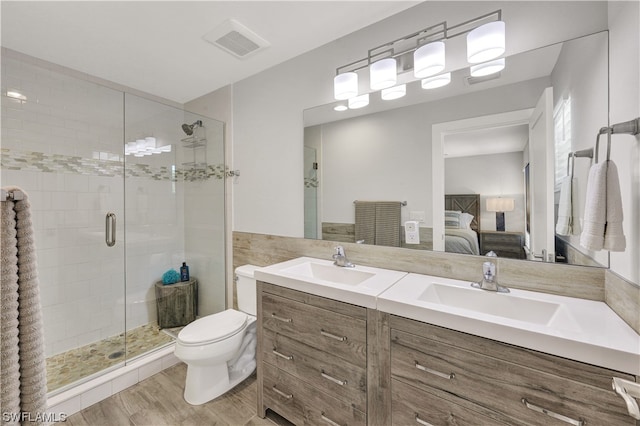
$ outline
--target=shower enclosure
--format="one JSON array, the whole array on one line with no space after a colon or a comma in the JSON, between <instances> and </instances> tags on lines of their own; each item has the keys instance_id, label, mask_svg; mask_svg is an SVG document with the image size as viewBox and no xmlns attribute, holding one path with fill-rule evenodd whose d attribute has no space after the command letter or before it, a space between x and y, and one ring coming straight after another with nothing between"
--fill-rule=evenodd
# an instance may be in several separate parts
<instances>
[{"instance_id":1,"label":"shower enclosure","mask_svg":"<svg viewBox=\"0 0 640 426\"><path fill-rule=\"evenodd\" d=\"M93 82L76 73L9 51L2 51L2 123L1 184L19 186L29 194L36 242L47 359L48 392L52 394L124 365L142 355L172 343L176 330L159 330L157 323L155 287L165 272L186 262L198 284L198 315L205 315L225 309L224 212L224 123Z\"/></svg>"}]
</instances>

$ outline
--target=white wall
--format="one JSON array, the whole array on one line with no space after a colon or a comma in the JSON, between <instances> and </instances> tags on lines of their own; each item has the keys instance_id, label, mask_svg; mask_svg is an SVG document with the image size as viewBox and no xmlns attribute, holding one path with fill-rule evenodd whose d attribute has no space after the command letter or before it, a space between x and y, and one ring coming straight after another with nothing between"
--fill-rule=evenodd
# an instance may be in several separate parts
<instances>
[{"instance_id":1,"label":"white wall","mask_svg":"<svg viewBox=\"0 0 640 426\"><path fill-rule=\"evenodd\" d=\"M598 2L468 2L425 2L392 17L235 84L233 92L233 147L234 167L242 170L242 175L234 189L234 230L297 237L304 236L303 209L303 132L302 111L306 108L332 102L332 80L336 68L366 55L368 49L446 19L452 24L501 8L507 24L507 55L606 29L606 4Z\"/></svg>"},{"instance_id":2,"label":"white wall","mask_svg":"<svg viewBox=\"0 0 640 426\"><path fill-rule=\"evenodd\" d=\"M614 1L609 3L610 53L610 119L612 124L629 120L640 116L640 3L636 1ZM640 285L640 211L640 136L621 135L612 137L611 159L617 164L620 180L624 213L623 229L627 239L627 248L625 252L611 254L611 269L620 275Z\"/></svg>"}]
</instances>

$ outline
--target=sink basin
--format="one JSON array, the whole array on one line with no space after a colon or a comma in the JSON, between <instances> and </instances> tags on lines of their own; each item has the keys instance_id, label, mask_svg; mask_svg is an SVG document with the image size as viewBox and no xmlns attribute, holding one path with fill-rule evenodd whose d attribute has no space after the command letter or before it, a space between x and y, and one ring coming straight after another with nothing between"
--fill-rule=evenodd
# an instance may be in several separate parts
<instances>
[{"instance_id":1,"label":"sink basin","mask_svg":"<svg viewBox=\"0 0 640 426\"><path fill-rule=\"evenodd\" d=\"M500 294L476 289L451 286L434 283L427 288L417 299L430 303L445 305L449 307L458 308L491 315L548 326L561 307L561 304L518 297L507 294Z\"/></svg>"},{"instance_id":2,"label":"sink basin","mask_svg":"<svg viewBox=\"0 0 640 426\"><path fill-rule=\"evenodd\" d=\"M346 302L369 308L376 308L376 297L407 274L397 271L358 265L352 268L335 266L331 260L304 257L300 258L276 264L256 270L255 276L258 280L324 297Z\"/></svg>"},{"instance_id":3,"label":"sink basin","mask_svg":"<svg viewBox=\"0 0 640 426\"><path fill-rule=\"evenodd\" d=\"M350 285L357 285L370 278L376 275L372 272L367 272L351 268L338 267L334 264L329 265L312 262L306 262L283 270L283 272L300 275L305 277L328 281L335 283Z\"/></svg>"}]
</instances>

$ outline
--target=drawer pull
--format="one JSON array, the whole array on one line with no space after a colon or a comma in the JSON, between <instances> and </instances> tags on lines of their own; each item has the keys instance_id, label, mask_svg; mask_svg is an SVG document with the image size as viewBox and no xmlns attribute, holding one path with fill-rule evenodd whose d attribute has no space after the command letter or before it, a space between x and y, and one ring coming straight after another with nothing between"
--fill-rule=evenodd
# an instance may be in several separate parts
<instances>
[{"instance_id":1,"label":"drawer pull","mask_svg":"<svg viewBox=\"0 0 640 426\"><path fill-rule=\"evenodd\" d=\"M279 352L278 352L275 347L272 351L272 353L279 357L284 359L287 360L293 360L293 356L291 355L286 355Z\"/></svg>"},{"instance_id":2,"label":"drawer pull","mask_svg":"<svg viewBox=\"0 0 640 426\"><path fill-rule=\"evenodd\" d=\"M324 370L321 370L321 376L326 379L341 386L345 386L347 384L347 380L340 380L333 377L325 373Z\"/></svg>"},{"instance_id":3,"label":"drawer pull","mask_svg":"<svg viewBox=\"0 0 640 426\"><path fill-rule=\"evenodd\" d=\"M288 394L277 389L276 385L275 384L272 388L275 393L287 399L292 399L293 397L293 395L292 394Z\"/></svg>"},{"instance_id":4,"label":"drawer pull","mask_svg":"<svg viewBox=\"0 0 640 426\"><path fill-rule=\"evenodd\" d=\"M321 329L321 335L339 341L343 342L347 340L347 337L345 336L339 336L325 331Z\"/></svg>"},{"instance_id":5,"label":"drawer pull","mask_svg":"<svg viewBox=\"0 0 640 426\"><path fill-rule=\"evenodd\" d=\"M583 426L587 423L582 420L576 420L571 418L554 412L528 402L526 398L522 398L521 401L526 407L536 412L545 414L551 417L565 422L575 426Z\"/></svg>"},{"instance_id":6,"label":"drawer pull","mask_svg":"<svg viewBox=\"0 0 640 426\"><path fill-rule=\"evenodd\" d=\"M281 317L276 315L276 313L272 313L271 316L272 318L282 322L292 323L292 319L291 318L287 318Z\"/></svg>"},{"instance_id":7,"label":"drawer pull","mask_svg":"<svg viewBox=\"0 0 640 426\"><path fill-rule=\"evenodd\" d=\"M340 426L339 424L330 419L331 418L326 417L324 412L321 412L321 419L323 420L329 424L333 426Z\"/></svg>"},{"instance_id":8,"label":"drawer pull","mask_svg":"<svg viewBox=\"0 0 640 426\"><path fill-rule=\"evenodd\" d=\"M418 361L415 361L415 367L420 370L424 371L442 378L449 379L454 379L455 377L455 373L451 373L447 374L446 373L442 373L438 371L430 369L418 363Z\"/></svg>"},{"instance_id":9,"label":"drawer pull","mask_svg":"<svg viewBox=\"0 0 640 426\"><path fill-rule=\"evenodd\" d=\"M419 415L420 414L416 413L415 418L416 422L420 424L420 425L427 426L433 426L432 424L419 418Z\"/></svg>"}]
</instances>

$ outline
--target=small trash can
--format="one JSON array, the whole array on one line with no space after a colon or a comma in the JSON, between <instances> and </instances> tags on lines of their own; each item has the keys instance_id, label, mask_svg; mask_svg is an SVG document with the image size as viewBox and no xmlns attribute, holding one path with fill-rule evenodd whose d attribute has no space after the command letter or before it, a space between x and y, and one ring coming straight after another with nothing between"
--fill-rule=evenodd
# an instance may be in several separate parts
<instances>
[{"instance_id":1,"label":"small trash can","mask_svg":"<svg viewBox=\"0 0 640 426\"><path fill-rule=\"evenodd\" d=\"M193 277L188 281L165 285L160 281L155 283L155 289L157 312L157 320L160 328L170 328L184 326L195 320L197 315L198 297L198 285L196 277Z\"/></svg>"}]
</instances>

